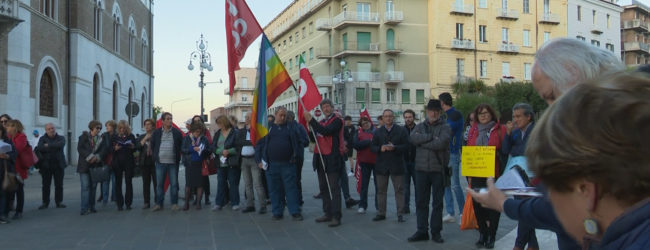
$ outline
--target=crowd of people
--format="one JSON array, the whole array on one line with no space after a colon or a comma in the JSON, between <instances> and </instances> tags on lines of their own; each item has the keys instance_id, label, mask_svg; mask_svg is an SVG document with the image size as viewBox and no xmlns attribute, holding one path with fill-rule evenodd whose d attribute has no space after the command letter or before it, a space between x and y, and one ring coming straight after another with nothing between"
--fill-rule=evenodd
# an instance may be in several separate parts
<instances>
[{"instance_id":1,"label":"crowd of people","mask_svg":"<svg viewBox=\"0 0 650 250\"><path fill-rule=\"evenodd\" d=\"M476 248L494 248L501 213L519 222L514 249L539 249L534 229L546 229L557 233L559 249L650 249L650 151L650 76L623 72L622 62L611 53L573 39L557 39L548 43L537 53L532 73L535 90L551 105L540 118L530 104L518 103L511 108L512 117L502 117L490 104L481 104L465 116L454 108L452 95L444 92L427 103L424 117L416 124L416 112L406 109L402 115L404 125L395 124L395 112L386 108L375 125L369 116L360 116L357 128L350 117L343 117L335 111L334 103L326 99L319 104L324 117L318 120L308 112L304 114L309 130L297 122L295 114L280 106L268 118L268 134L254 145L251 141L250 114L246 116L244 127L237 127L237 121L224 115L215 118L218 130L211 134L199 115L187 121L187 135L172 125L172 113L162 113L160 129L152 119L144 121L146 133L135 138L127 121L108 121L104 123L106 130L102 135L102 122L90 121L87 130L79 137L77 170L81 187L81 215L96 213L95 202L116 201L118 211L133 208L133 177L137 168L143 178L144 209L163 210L166 191L170 193L171 211L201 209L203 203L210 205L209 175L217 174L217 186L212 211L219 211L228 206L234 211L266 213L270 201L273 220L283 220L285 208L294 221L302 221L303 192L301 179L306 147L313 151L312 167L318 178L318 197L322 200L322 215L314 220L334 228L342 224L342 204L349 208L357 206L357 213L364 214L368 211L368 190L372 180L375 189L374 206L377 214L371 220L378 222L387 219L388 182L393 186L396 209L395 219L400 224L411 211L410 201L414 200L417 227L409 242L430 240L443 244L443 223L454 223L467 205L472 205L479 232ZM0 118L0 140L13 148L0 155L0 181L4 189L8 174L19 180L13 189L0 191L0 223L7 223L9 211L15 211L12 220L21 219L24 202L24 182L31 166L36 165L43 178L43 202L39 209L49 208L51 179L55 181L55 202L57 208L63 208L64 138L57 134L53 124L46 124L46 133L32 149L20 121L3 114ZM468 188L461 188L462 146L492 146L496 148L492 178L467 177ZM537 187L546 197L507 196L493 184L505 171L518 171L528 185ZM351 199L347 171L353 171L356 162L359 167L359 200ZM179 165L185 166L184 205L179 207ZM240 203L240 180L243 175L244 202ZM100 186L100 198L95 200L96 186ZM471 196L473 202L466 202L464 190Z\"/></svg>"}]
</instances>

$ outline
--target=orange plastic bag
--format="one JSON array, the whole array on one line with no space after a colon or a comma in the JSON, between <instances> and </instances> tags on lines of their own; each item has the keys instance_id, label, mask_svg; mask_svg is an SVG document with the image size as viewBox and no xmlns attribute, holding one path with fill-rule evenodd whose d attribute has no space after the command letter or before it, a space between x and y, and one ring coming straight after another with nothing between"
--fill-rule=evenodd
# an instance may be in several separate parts
<instances>
[{"instance_id":1,"label":"orange plastic bag","mask_svg":"<svg viewBox=\"0 0 650 250\"><path fill-rule=\"evenodd\" d=\"M460 229L463 230L471 230L478 229L478 226L473 207L472 196L468 193L467 193L463 210L461 221Z\"/></svg>"}]
</instances>

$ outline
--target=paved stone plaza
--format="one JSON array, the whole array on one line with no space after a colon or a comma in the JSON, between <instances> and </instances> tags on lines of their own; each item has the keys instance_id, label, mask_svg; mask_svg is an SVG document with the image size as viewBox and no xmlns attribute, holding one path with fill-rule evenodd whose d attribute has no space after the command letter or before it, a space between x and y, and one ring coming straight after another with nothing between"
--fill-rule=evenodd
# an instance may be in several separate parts
<instances>
[{"instance_id":1,"label":"paved stone plaza","mask_svg":"<svg viewBox=\"0 0 650 250\"><path fill-rule=\"evenodd\" d=\"M172 212L169 205L169 194L167 194L165 210L157 213L142 209L142 178L134 178L134 210L118 212L115 204L97 206L98 213L85 216L79 216L80 186L74 167L67 167L64 182L64 202L68 207L64 209L53 208L53 204L46 210L36 209L41 203L41 177L36 173L28 178L25 188L26 199L23 219L0 226L0 233L3 237L2 249L283 249L473 249L478 236L477 231L460 231L458 223L444 225L442 235L445 240L444 244L429 242L408 243L406 239L416 231L415 206L411 201L411 214L406 216L407 222L397 223L396 210L391 186L389 191L387 220L380 222L371 221L375 214L372 197L367 214L357 214L356 209L344 209L341 227L330 228L325 224L317 224L313 220L322 214L321 200L311 198L317 191L317 178L311 167L311 154L308 154L303 171L303 194L305 198L303 209L304 221L294 222L286 211L283 221L272 221L270 212L262 216L256 213L243 214L239 211L232 211L228 205L222 211L214 212L209 209ZM516 223L502 215L495 249L512 249L516 232ZM554 234L540 233L539 237L541 249L557 249ZM358 199L354 178L350 177L351 197ZM211 176L211 182L213 203L216 190L216 176ZM184 185L183 171L180 172L180 186ZM371 186L370 197L375 194Z\"/></svg>"}]
</instances>

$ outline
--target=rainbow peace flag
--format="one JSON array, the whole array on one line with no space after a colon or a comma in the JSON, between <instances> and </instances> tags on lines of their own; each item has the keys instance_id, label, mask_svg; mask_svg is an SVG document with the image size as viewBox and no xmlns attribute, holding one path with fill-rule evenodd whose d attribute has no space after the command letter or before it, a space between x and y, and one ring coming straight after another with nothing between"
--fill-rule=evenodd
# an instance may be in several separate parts
<instances>
[{"instance_id":1,"label":"rainbow peace flag","mask_svg":"<svg viewBox=\"0 0 650 250\"><path fill-rule=\"evenodd\" d=\"M251 117L251 143L256 146L256 142L268 134L267 110L274 102L278 96L284 92L287 88L291 87L293 83L283 64L275 52L268 39L264 33L261 43L257 75L258 79L258 83L254 91L253 106Z\"/></svg>"}]
</instances>

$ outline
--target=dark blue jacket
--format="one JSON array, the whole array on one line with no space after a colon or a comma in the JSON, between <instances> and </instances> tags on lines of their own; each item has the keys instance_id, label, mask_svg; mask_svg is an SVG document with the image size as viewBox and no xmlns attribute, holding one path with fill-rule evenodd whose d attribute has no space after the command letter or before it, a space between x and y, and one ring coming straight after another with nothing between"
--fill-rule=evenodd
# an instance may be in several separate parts
<instances>
[{"instance_id":1,"label":"dark blue jacket","mask_svg":"<svg viewBox=\"0 0 650 250\"><path fill-rule=\"evenodd\" d=\"M530 134L533 130L535 124L531 123L528 127L526 133L522 139L522 130L518 129L513 130L510 136L504 137L501 148L501 152L504 154L508 154L514 157L517 156L524 156L527 142Z\"/></svg>"},{"instance_id":2,"label":"dark blue jacket","mask_svg":"<svg viewBox=\"0 0 650 250\"><path fill-rule=\"evenodd\" d=\"M309 139L307 133L307 132L304 127L295 121L292 121L287 125L291 128L297 131L298 135L298 141L300 146L302 146L302 150L297 150L300 152L297 152L298 154L299 159L304 160L304 148L309 146Z\"/></svg>"},{"instance_id":3,"label":"dark blue jacket","mask_svg":"<svg viewBox=\"0 0 650 250\"><path fill-rule=\"evenodd\" d=\"M535 197L521 200L509 199L505 201L503 206L504 212L508 217L514 220L522 221L535 228L553 231L557 234L558 246L560 250L566 250L581 249L580 245L565 231L555 214L551 204L547 199L540 197Z\"/></svg>"},{"instance_id":4,"label":"dark blue jacket","mask_svg":"<svg viewBox=\"0 0 650 250\"><path fill-rule=\"evenodd\" d=\"M302 135L300 135L299 129L295 127L296 122L289 122L287 125L289 129L293 133L290 133L290 140L287 145L288 147L290 143L290 145L293 150L291 158L291 163L297 163L299 160L304 159L304 145ZM263 160L267 163L269 163L269 158L267 152L267 148L268 140L273 139L272 135L273 129L278 129L276 124L272 124L269 126L269 130L268 134L258 141L255 147L255 158L257 163L259 163Z\"/></svg>"},{"instance_id":5,"label":"dark blue jacket","mask_svg":"<svg viewBox=\"0 0 650 250\"><path fill-rule=\"evenodd\" d=\"M12 150L6 153L11 158L7 159L1 159L0 157L0 188L4 179L4 171L5 163L6 161L7 172L14 173L16 173L14 164L15 164L16 159L17 155L17 152L11 139L4 140L0 140L7 144L11 145ZM0 191L0 192L4 192L5 191Z\"/></svg>"},{"instance_id":6,"label":"dark blue jacket","mask_svg":"<svg viewBox=\"0 0 650 250\"><path fill-rule=\"evenodd\" d=\"M181 149L183 138L181 131L173 127L171 127L173 137L174 145L174 152L176 159L174 163L178 165L181 159ZM163 127L155 130L152 136L152 140L151 145L155 163L159 163L159 154L162 132Z\"/></svg>"},{"instance_id":7,"label":"dark blue jacket","mask_svg":"<svg viewBox=\"0 0 650 250\"><path fill-rule=\"evenodd\" d=\"M460 154L460 151L463 144L464 120L462 113L458 111L453 107L445 112L446 116L447 124L451 127L452 135L449 146L451 154Z\"/></svg>"},{"instance_id":8,"label":"dark blue jacket","mask_svg":"<svg viewBox=\"0 0 650 250\"><path fill-rule=\"evenodd\" d=\"M609 227L606 230L600 244L601 245L595 249L646 249L650 249L650 199L645 199L626 211L611 223Z\"/></svg>"}]
</instances>

